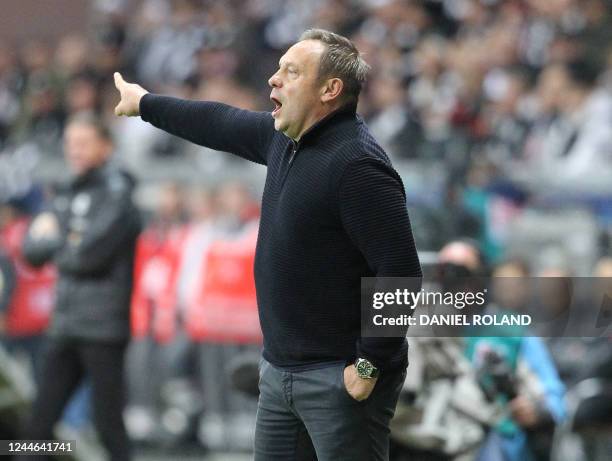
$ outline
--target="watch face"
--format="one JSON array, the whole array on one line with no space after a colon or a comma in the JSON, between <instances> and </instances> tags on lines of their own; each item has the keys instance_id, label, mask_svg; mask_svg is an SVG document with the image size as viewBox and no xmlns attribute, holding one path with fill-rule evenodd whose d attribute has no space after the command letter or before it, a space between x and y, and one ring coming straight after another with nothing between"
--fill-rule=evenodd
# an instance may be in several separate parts
<instances>
[{"instance_id":1,"label":"watch face","mask_svg":"<svg viewBox=\"0 0 612 461\"><path fill-rule=\"evenodd\" d=\"M357 365L357 371L360 376L366 377L370 377L373 371L373 366L369 361L365 360L360 360Z\"/></svg>"}]
</instances>

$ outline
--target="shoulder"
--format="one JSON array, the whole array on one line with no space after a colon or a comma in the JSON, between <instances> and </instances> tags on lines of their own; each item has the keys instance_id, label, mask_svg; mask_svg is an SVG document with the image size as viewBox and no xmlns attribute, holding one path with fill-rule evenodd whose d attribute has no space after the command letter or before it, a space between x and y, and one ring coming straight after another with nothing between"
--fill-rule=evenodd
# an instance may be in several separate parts
<instances>
[{"instance_id":1,"label":"shoulder","mask_svg":"<svg viewBox=\"0 0 612 461\"><path fill-rule=\"evenodd\" d=\"M367 126L360 117L357 117L354 123L347 127L346 134L337 149L336 155L334 157L334 167L343 170L351 165L368 163L386 165L392 169L392 165L388 156L384 150L371 134Z\"/></svg>"},{"instance_id":2,"label":"shoulder","mask_svg":"<svg viewBox=\"0 0 612 461\"><path fill-rule=\"evenodd\" d=\"M364 123L360 121L355 127L353 137L343 143L334 159L333 166L333 170L340 186L348 181L377 181L390 179L400 185L403 191L403 184L401 178L393 166L391 161L385 151L376 141L367 128Z\"/></svg>"},{"instance_id":3,"label":"shoulder","mask_svg":"<svg viewBox=\"0 0 612 461\"><path fill-rule=\"evenodd\" d=\"M112 194L122 194L131 193L136 185L136 178L129 172L117 166L108 166L104 171L102 177L102 183L107 191Z\"/></svg>"}]
</instances>

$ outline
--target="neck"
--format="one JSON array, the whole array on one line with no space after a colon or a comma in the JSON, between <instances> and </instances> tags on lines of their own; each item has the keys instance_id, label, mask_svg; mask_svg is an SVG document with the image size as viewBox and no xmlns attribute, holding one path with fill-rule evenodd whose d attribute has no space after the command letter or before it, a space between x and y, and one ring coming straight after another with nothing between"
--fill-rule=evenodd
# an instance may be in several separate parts
<instances>
[{"instance_id":1,"label":"neck","mask_svg":"<svg viewBox=\"0 0 612 461\"><path fill-rule=\"evenodd\" d=\"M74 176L77 178L83 178L88 176L92 174L97 170L101 168L106 164L106 159L91 165L87 168L79 172L74 172Z\"/></svg>"},{"instance_id":2,"label":"neck","mask_svg":"<svg viewBox=\"0 0 612 461\"><path fill-rule=\"evenodd\" d=\"M587 100L590 95L590 91L583 89L578 89L571 93L569 100L570 100L570 104L568 104L570 113L576 113L580 111L583 107Z\"/></svg>"},{"instance_id":3,"label":"neck","mask_svg":"<svg viewBox=\"0 0 612 461\"><path fill-rule=\"evenodd\" d=\"M315 115L312 116L311 121L305 124L305 126L295 138L291 137L295 142L299 142L303 135L309 131L313 127L318 123L327 117L341 108L345 106L345 104L340 103L336 103L332 105L327 105L321 106L320 110L317 111Z\"/></svg>"}]
</instances>

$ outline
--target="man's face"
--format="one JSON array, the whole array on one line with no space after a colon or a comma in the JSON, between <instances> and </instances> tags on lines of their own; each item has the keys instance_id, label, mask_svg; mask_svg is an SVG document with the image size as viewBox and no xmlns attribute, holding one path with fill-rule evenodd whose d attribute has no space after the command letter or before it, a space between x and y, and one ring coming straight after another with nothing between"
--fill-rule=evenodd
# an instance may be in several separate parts
<instances>
[{"instance_id":1,"label":"man's face","mask_svg":"<svg viewBox=\"0 0 612 461\"><path fill-rule=\"evenodd\" d=\"M85 123L76 122L71 124L66 128L64 136L64 153L66 161L72 173L79 176L100 165L107 159L112 150L111 143L100 136L96 128Z\"/></svg>"},{"instance_id":2,"label":"man's face","mask_svg":"<svg viewBox=\"0 0 612 461\"><path fill-rule=\"evenodd\" d=\"M561 108L563 96L569 89L568 84L569 84L566 72L561 66L554 64L544 69L539 76L537 90L541 106L544 111L553 111Z\"/></svg>"},{"instance_id":3,"label":"man's face","mask_svg":"<svg viewBox=\"0 0 612 461\"><path fill-rule=\"evenodd\" d=\"M324 114L321 98L322 83L318 80L318 70L321 57L325 49L325 45L315 40L304 40L293 45L279 61L279 70L267 81L272 88L270 98L276 106L272 114L275 121L275 129L282 132L287 136L293 139L297 139Z\"/></svg>"}]
</instances>

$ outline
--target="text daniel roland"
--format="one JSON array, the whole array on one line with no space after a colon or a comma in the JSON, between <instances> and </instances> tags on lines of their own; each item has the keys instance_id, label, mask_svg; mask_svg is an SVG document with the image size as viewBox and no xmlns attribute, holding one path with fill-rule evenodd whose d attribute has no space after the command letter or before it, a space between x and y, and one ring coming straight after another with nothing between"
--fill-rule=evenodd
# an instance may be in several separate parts
<instances>
[{"instance_id":1,"label":"text daniel roland","mask_svg":"<svg viewBox=\"0 0 612 461\"><path fill-rule=\"evenodd\" d=\"M376 314L373 318L373 322L375 326L476 326L527 326L531 324L531 316L524 314L501 314L474 314L470 315L464 314L421 314L417 316L413 316L409 314L403 314L393 317L386 317L381 314Z\"/></svg>"},{"instance_id":2,"label":"text daniel roland","mask_svg":"<svg viewBox=\"0 0 612 461\"><path fill-rule=\"evenodd\" d=\"M531 316L524 314L496 313L480 314L443 313L428 313L415 316L411 314L403 314L387 317L381 313L373 316L372 321L375 326L520 326L527 326L531 324ZM417 307L438 306L453 307L457 309L474 306L484 306L486 289L480 292L428 292L423 289L417 292L398 289L390 292L377 292L373 294L372 307L377 311L388 305L402 305L412 310Z\"/></svg>"}]
</instances>

